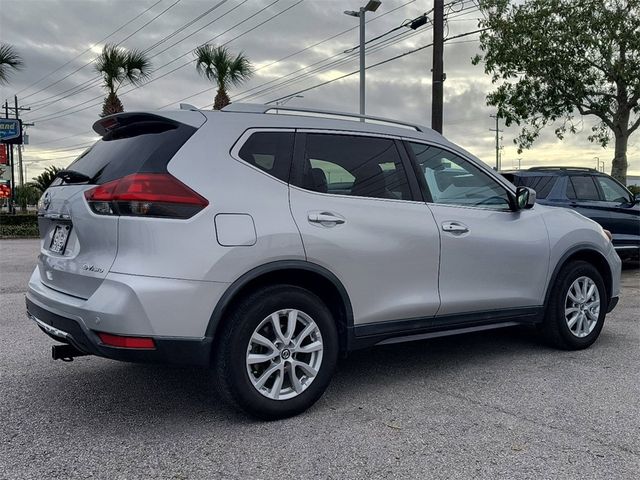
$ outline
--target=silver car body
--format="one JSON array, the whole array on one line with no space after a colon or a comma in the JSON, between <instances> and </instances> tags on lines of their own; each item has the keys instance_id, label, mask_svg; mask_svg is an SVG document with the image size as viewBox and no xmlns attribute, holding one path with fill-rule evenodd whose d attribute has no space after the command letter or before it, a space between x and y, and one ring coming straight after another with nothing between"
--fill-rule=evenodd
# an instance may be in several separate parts
<instances>
[{"instance_id":1,"label":"silver car body","mask_svg":"<svg viewBox=\"0 0 640 480\"><path fill-rule=\"evenodd\" d=\"M555 273L565 260L578 252L597 255L608 269L608 295L615 299L619 294L620 260L598 224L572 211L536 205L531 209L511 211L404 200L358 197L314 192L286 183L241 160L237 152L252 133L260 131L325 132L409 140L451 150L482 169L492 179L513 194L516 189L478 159L428 128L413 129L390 124L354 121L332 116L301 114L282 109L271 113L266 106L233 105L221 112L187 110L155 113L198 128L167 164L169 173L208 200L209 205L190 219L167 219L96 215L91 211L82 193L93 186L82 184L50 187L39 210L42 239L39 261L29 282L27 299L36 310L75 320L85 332L101 331L115 334L206 341L215 335L214 311L236 291L239 284L249 273L309 266L324 273L339 285L348 314L347 334L351 339L383 332L390 322L407 322L399 337L410 337L412 325L423 327L465 314L512 312L503 324L513 323L513 312L542 312ZM63 256L49 251L55 224L67 218L74 224ZM468 230L462 233L443 231L444 223L463 224ZM319 214L334 215L340 223L310 221ZM390 341L386 336L369 343Z\"/></svg>"}]
</instances>

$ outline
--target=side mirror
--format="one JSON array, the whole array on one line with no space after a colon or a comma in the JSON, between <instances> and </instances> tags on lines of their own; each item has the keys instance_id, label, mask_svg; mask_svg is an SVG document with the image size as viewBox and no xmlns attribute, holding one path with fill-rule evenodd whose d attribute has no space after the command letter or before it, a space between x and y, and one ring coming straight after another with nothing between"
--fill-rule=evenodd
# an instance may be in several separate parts
<instances>
[{"instance_id":1,"label":"side mirror","mask_svg":"<svg viewBox=\"0 0 640 480\"><path fill-rule=\"evenodd\" d=\"M634 198L634 202L632 203L640 203L640 193L636 194L635 194L633 198Z\"/></svg>"},{"instance_id":2,"label":"side mirror","mask_svg":"<svg viewBox=\"0 0 640 480\"><path fill-rule=\"evenodd\" d=\"M536 201L536 193L534 189L527 187L521 186L516 189L516 205L518 210L525 209L529 209L533 207Z\"/></svg>"}]
</instances>

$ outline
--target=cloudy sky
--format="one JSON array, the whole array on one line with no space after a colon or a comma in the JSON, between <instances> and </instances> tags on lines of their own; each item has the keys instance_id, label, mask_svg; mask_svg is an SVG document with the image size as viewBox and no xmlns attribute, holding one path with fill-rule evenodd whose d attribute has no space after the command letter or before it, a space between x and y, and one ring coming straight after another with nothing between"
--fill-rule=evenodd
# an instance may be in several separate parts
<instances>
[{"instance_id":1,"label":"cloudy sky","mask_svg":"<svg viewBox=\"0 0 640 480\"><path fill-rule=\"evenodd\" d=\"M253 63L257 73L251 81L230 91L232 101L263 103L284 97L358 69L358 56L342 53L358 43L357 19L341 13L347 9L357 9L365 0L0 0L0 42L13 44L24 60L25 68L12 76L10 85L0 88L0 100L12 100L16 92L22 106L32 107L30 112L23 112L24 119L37 125L28 129L30 143L24 150L29 179L48 165L65 166L95 139L90 127L98 117L104 92L91 62L105 43L117 43L127 48L147 50L154 68L152 80L140 88L123 87L119 94L126 110L175 109L180 101L209 109L216 91L196 72L191 51L202 43L226 44L234 51L244 51ZM445 47L445 94L444 135L494 166L495 158L494 122L489 116L494 111L485 105L485 96L492 87L481 66L472 66L470 60L478 48L477 34L451 40ZM431 49L426 48L367 71L367 113L430 125ZM595 167L598 156L610 171L613 148L604 149L586 140L593 122L586 118L581 133L559 142L549 128L531 150L518 154L512 142L517 130L507 128L503 133L502 166L507 169L518 165L519 157L523 168L536 165L569 165ZM358 112L358 75L303 92L303 98L293 98L288 105ZM367 39L374 38L431 9L433 0L385 0L377 12L368 15ZM368 66L432 42L432 29L427 25L416 31L404 28L371 43L366 62ZM458 1L449 9L446 33L450 37L477 29L479 13L472 0ZM640 135L634 136L629 147L629 175L640 175Z\"/></svg>"}]
</instances>

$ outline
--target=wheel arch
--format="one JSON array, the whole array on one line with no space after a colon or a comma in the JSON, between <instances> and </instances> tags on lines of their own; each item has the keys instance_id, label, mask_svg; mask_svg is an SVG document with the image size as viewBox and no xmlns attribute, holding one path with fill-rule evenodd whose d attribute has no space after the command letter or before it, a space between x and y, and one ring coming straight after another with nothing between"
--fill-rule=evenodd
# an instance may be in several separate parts
<instances>
[{"instance_id":1,"label":"wheel arch","mask_svg":"<svg viewBox=\"0 0 640 480\"><path fill-rule=\"evenodd\" d=\"M205 336L215 340L217 332L224 321L225 313L232 309L236 303L248 293L263 286L278 284L285 284L294 285L305 288L319 296L332 313L338 329L340 345L340 351L344 353L348 351L353 328L353 313L351 303L347 292L343 284L335 275L325 268L311 262L299 260L282 260L268 263L257 267L245 273L229 286L214 309L209 321L206 331Z\"/></svg>"},{"instance_id":2,"label":"wheel arch","mask_svg":"<svg viewBox=\"0 0 640 480\"><path fill-rule=\"evenodd\" d=\"M548 283L543 305L548 305L549 298L553 287L556 281L558 275L562 268L570 262L578 260L586 261L592 265L598 270L602 277L605 285L606 293L606 301L608 305L611 298L613 287L613 278L610 266L605 257L598 251L589 245L578 245L565 252L556 265Z\"/></svg>"}]
</instances>

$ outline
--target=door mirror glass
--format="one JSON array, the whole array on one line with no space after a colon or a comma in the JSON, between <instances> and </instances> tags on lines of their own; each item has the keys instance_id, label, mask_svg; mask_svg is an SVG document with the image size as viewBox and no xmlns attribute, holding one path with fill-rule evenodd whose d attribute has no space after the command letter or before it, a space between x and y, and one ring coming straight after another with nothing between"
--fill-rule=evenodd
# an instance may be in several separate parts
<instances>
[{"instance_id":1,"label":"door mirror glass","mask_svg":"<svg viewBox=\"0 0 640 480\"><path fill-rule=\"evenodd\" d=\"M533 207L535 203L536 199L536 192L531 188L522 186L517 188L516 193L516 202L518 209L529 209Z\"/></svg>"}]
</instances>

